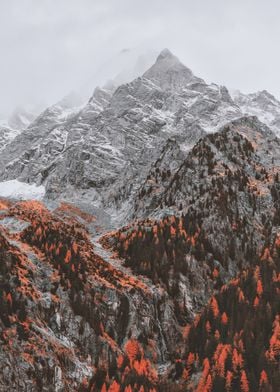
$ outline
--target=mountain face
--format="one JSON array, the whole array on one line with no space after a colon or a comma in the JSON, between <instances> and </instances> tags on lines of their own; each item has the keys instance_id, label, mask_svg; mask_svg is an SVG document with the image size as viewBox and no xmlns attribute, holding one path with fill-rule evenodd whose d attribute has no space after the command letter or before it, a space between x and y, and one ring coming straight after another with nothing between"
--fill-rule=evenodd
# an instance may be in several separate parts
<instances>
[{"instance_id":1,"label":"mountain face","mask_svg":"<svg viewBox=\"0 0 280 392\"><path fill-rule=\"evenodd\" d=\"M100 237L100 223L96 218L72 205L65 203L52 212L38 202L1 202L0 238L1 246L1 361L4 365L0 375L0 382L11 390L97 391L101 390L188 391L220 390L253 391L261 384L263 390L277 391L279 384L279 311L280 307L279 284L279 198L280 144L273 132L254 117L245 117L228 124L218 132L201 138L184 158L175 140L168 140L144 184L146 201L144 211L146 218ZM158 190L158 198L149 197Z\"/></svg>"},{"instance_id":2,"label":"mountain face","mask_svg":"<svg viewBox=\"0 0 280 392\"><path fill-rule=\"evenodd\" d=\"M140 214L155 217L136 221L104 238L105 245L111 247L135 273L149 277L155 284L159 285L173 298L179 324L187 329L183 352L178 354L169 377L184 385L183 390L207 391L221 390L254 391L264 384L260 390L277 390L280 384L279 371L279 336L278 332L280 303L278 274L279 270L279 202L280 142L273 132L254 117L245 117L230 123L215 134L207 135L196 144L175 173L166 177L163 171L157 171L154 177L150 174L139 197ZM196 318L189 330L188 325L194 314L198 313L202 307L204 312Z\"/></svg>"},{"instance_id":3,"label":"mountain face","mask_svg":"<svg viewBox=\"0 0 280 392\"><path fill-rule=\"evenodd\" d=\"M280 361L280 144L278 137L278 101L267 92L246 95L240 93L230 94L225 87L207 83L196 76L166 48L145 73L131 82L119 85L109 81L102 89L98 87L84 106L74 93L46 110L0 150L0 179L17 186L20 181L26 182L26 191L35 184L46 190L44 202L0 199L0 390L19 391L138 392L217 391L274 392L280 389L279 365Z\"/></svg>"},{"instance_id":4,"label":"mountain face","mask_svg":"<svg viewBox=\"0 0 280 392\"><path fill-rule=\"evenodd\" d=\"M143 76L116 88L112 87L96 90L87 105L76 114L67 119L61 119L60 113L56 106L47 110L24 132L10 144L0 156L2 167L0 175L2 180L17 178L26 182L34 182L45 185L48 197L52 198L63 197L74 198L81 193L97 205L114 209L133 196L146 176L153 161L157 159L168 138L174 137L183 149L190 148L205 131L212 131L230 119L240 115L240 110L234 103L225 87L214 85L207 85L202 79L198 78L174 56L165 49L155 63Z\"/></svg>"},{"instance_id":5,"label":"mountain face","mask_svg":"<svg viewBox=\"0 0 280 392\"><path fill-rule=\"evenodd\" d=\"M0 121L0 151L5 147L18 135L32 123L36 118L42 110L42 105L37 105L39 106L27 108L21 107L17 107L11 114L8 119Z\"/></svg>"},{"instance_id":6,"label":"mountain face","mask_svg":"<svg viewBox=\"0 0 280 392\"><path fill-rule=\"evenodd\" d=\"M245 115L249 115L258 116L259 120L267 124L279 137L280 113L280 102L271 94L268 91L264 90L256 93L244 94L239 91L233 91L232 94L234 102L237 104Z\"/></svg>"},{"instance_id":7,"label":"mountain face","mask_svg":"<svg viewBox=\"0 0 280 392\"><path fill-rule=\"evenodd\" d=\"M222 269L224 274L235 275L240 267L246 266L248 258L258 254L267 241L267 235L277 229L279 224L279 204L278 195L280 164L280 142L273 132L253 117L245 117L228 124L217 133L205 136L191 150L179 168L172 172L161 168L152 170L138 196L137 204L140 217L148 218L147 222L136 220L135 226L122 229L116 245L121 249L120 257L126 257L129 265L136 263L155 263L158 257L160 267L165 247L160 247L159 242L154 240L160 228L174 224L174 237L178 238L175 256L171 251L171 257L176 259L180 240L182 248L179 253L178 263L184 265L184 257L191 251L189 242L192 244L194 253L201 260L207 260L210 252L215 265ZM152 236L134 235L132 230L145 231L145 226L153 227L153 224L159 226ZM165 221L166 216L182 216L183 221ZM162 272L167 279L166 271L158 269L157 275ZM157 248L161 256L154 257ZM172 236L172 229L166 235ZM133 240L130 249L129 238ZM156 272L155 265L150 272ZM138 249L146 249L141 254ZM172 268L174 262L167 263ZM163 220L163 224L155 222ZM122 232L127 232L128 238ZM153 221L148 220L153 216ZM180 227L184 232L180 233ZM168 255L168 245L166 251Z\"/></svg>"},{"instance_id":8,"label":"mountain face","mask_svg":"<svg viewBox=\"0 0 280 392\"><path fill-rule=\"evenodd\" d=\"M144 182L142 183L137 195L134 198L133 212L133 217L149 216L158 205L159 205L161 198L165 192L170 180L178 170L185 158L185 153L180 148L178 142L174 139L168 139L161 152L159 157L152 165ZM202 132L200 136L203 137L205 133Z\"/></svg>"},{"instance_id":9,"label":"mountain face","mask_svg":"<svg viewBox=\"0 0 280 392\"><path fill-rule=\"evenodd\" d=\"M184 86L194 83L201 83L205 84L203 80L193 75L192 71L182 64L168 49L164 49L160 54L157 59L156 63L148 70L144 73L143 77L150 80L155 84L159 86L163 90L176 90L180 89Z\"/></svg>"},{"instance_id":10,"label":"mountain face","mask_svg":"<svg viewBox=\"0 0 280 392\"><path fill-rule=\"evenodd\" d=\"M1 125L0 123L0 151L4 149L11 141L13 139L17 136L18 132L10 128L5 124Z\"/></svg>"},{"instance_id":11,"label":"mountain face","mask_svg":"<svg viewBox=\"0 0 280 392\"><path fill-rule=\"evenodd\" d=\"M50 159L56 159L64 149L66 134L61 125L68 119L75 115L79 110L79 106L74 106L80 104L79 98L75 94L71 94L58 103L47 109L37 117L35 121L31 123L29 127L21 132L7 144L1 155L1 162L5 168L2 173L4 180L19 178L29 178L28 172L30 169L30 177L32 177L32 170L28 163L35 162L40 158L40 147L44 149L45 155L41 157L46 166ZM42 177L44 173L38 173L37 181L24 181L27 182L43 182L38 179ZM11 177L10 173L13 173Z\"/></svg>"},{"instance_id":12,"label":"mountain face","mask_svg":"<svg viewBox=\"0 0 280 392\"><path fill-rule=\"evenodd\" d=\"M272 201L272 197L270 193L271 182L274 175L276 175L279 169L279 140L272 131L255 117L242 117L229 123L217 133L208 135L200 140L191 151L179 169L175 174L166 188L166 192L162 197L161 202L170 209L174 210L187 208L189 202L195 200L200 191L205 195L205 199L209 198L209 193L215 189L213 182L213 177L218 184L222 178L225 186L229 175L228 183L232 183L236 177L237 181L243 181L243 177L253 190L256 195L260 195L264 199L264 203L268 208ZM245 201L242 199L243 210ZM192 189L189 188L191 182ZM227 200L231 194L230 191Z\"/></svg>"}]
</instances>

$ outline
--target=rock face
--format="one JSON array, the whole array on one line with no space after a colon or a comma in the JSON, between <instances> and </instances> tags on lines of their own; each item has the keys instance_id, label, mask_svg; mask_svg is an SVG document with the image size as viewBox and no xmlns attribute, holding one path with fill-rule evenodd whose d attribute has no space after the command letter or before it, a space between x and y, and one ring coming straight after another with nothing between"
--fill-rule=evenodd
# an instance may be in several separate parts
<instances>
[{"instance_id":1,"label":"rock face","mask_svg":"<svg viewBox=\"0 0 280 392\"><path fill-rule=\"evenodd\" d=\"M14 179L15 178L19 177L23 170L27 170L27 163L32 162L33 159L38 159L38 155L41 142L45 149L44 163L48 161L49 155L53 155L55 158L62 150L64 145L65 133L60 126L65 120L73 115L77 110L75 107L73 110L73 102L72 97L66 97L60 102L47 109L42 113L36 119L28 128L20 133L7 145L3 151L1 161L5 165L7 165L6 172L3 176L4 179L8 179L10 170L13 174Z\"/></svg>"},{"instance_id":2,"label":"rock face","mask_svg":"<svg viewBox=\"0 0 280 392\"><path fill-rule=\"evenodd\" d=\"M149 171L151 165L158 157L168 138L175 138L182 149L190 148L205 132L213 131L222 124L240 115L240 110L232 100L226 88L215 85L209 85L197 77L174 56L168 50L164 50L158 57L154 65L140 77L130 83L122 85L115 89L111 86L101 89L96 89L93 96L85 107L69 118L62 117L60 109L57 105L47 110L24 132L10 144L0 156L2 167L0 175L2 180L18 178L23 181L30 182L45 183L49 198L56 198L61 195L74 198L81 193L97 205L115 208L132 198Z\"/></svg>"},{"instance_id":3,"label":"rock face","mask_svg":"<svg viewBox=\"0 0 280 392\"><path fill-rule=\"evenodd\" d=\"M159 204L162 197L171 179L177 171L185 159L185 153L181 150L179 145L175 139L168 139L161 152L159 157L151 167L145 180L142 184L137 194L134 199L133 213L133 217L145 217L150 215ZM201 136L203 136L202 132Z\"/></svg>"},{"instance_id":4,"label":"rock face","mask_svg":"<svg viewBox=\"0 0 280 392\"><path fill-rule=\"evenodd\" d=\"M189 84L196 83L201 83L205 84L203 80L195 76L190 69L189 69L180 62L177 57L172 54L168 49L164 49L159 55L156 62L149 70L144 73L143 77L150 80L158 86L163 90L172 90L176 91Z\"/></svg>"},{"instance_id":5,"label":"rock face","mask_svg":"<svg viewBox=\"0 0 280 392\"><path fill-rule=\"evenodd\" d=\"M244 114L249 115L258 116L259 120L263 122L267 125L279 136L280 122L280 102L271 94L268 91L264 90L254 93L248 94L244 94L239 91L233 91L232 94L234 102L238 105Z\"/></svg>"},{"instance_id":6,"label":"rock face","mask_svg":"<svg viewBox=\"0 0 280 392\"><path fill-rule=\"evenodd\" d=\"M10 128L6 125L1 125L0 123L0 151L4 150L4 149L11 141L13 139L17 136L18 132Z\"/></svg>"},{"instance_id":7,"label":"rock face","mask_svg":"<svg viewBox=\"0 0 280 392\"><path fill-rule=\"evenodd\" d=\"M232 99L226 87L206 83L178 60L168 49L161 52L156 61L142 76L130 82L119 86L109 83L103 88L96 88L92 97L85 106L78 106L82 103L74 94L46 110L26 129L11 142L6 129L2 131L2 146L7 146L0 151L0 180L18 179L25 182L45 185L48 198L53 199L61 198L79 201L82 194L83 199L117 217L119 222L124 222L134 214L134 200L149 172L170 138L175 140L184 154L192 146L206 133L217 131L220 126L247 113L257 115L277 133L280 103L271 95L265 91L247 95L235 92Z\"/></svg>"},{"instance_id":8,"label":"rock face","mask_svg":"<svg viewBox=\"0 0 280 392\"><path fill-rule=\"evenodd\" d=\"M28 109L21 107L17 107L9 117L7 120L0 120L0 151L4 149L11 141L25 129L34 121L42 109L42 105L38 105L35 109L35 107Z\"/></svg>"}]
</instances>

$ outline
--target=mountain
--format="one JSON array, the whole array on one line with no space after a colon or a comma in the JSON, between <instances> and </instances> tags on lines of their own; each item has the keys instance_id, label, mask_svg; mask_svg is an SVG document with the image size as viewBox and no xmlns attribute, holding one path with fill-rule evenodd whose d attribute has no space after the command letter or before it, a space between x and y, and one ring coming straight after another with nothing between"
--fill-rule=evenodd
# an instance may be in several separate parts
<instances>
[{"instance_id":1,"label":"mountain","mask_svg":"<svg viewBox=\"0 0 280 392\"><path fill-rule=\"evenodd\" d=\"M259 121L257 117L246 116L229 123L217 133L208 135L198 142L171 180L170 184L166 188L166 192L161 200L165 206L177 210L181 204L184 209L188 204L189 200L193 200L201 189L206 198L210 195L207 193L213 190L212 177L219 182L219 178L223 178L224 186L229 174L231 183L238 172L239 174L238 181L241 181L243 176L257 195L261 195L267 202L272 200L267 198L270 194L271 179L277 172L279 168L279 140L273 132L265 125ZM194 192L188 188L191 182ZM242 203L244 209L244 200Z\"/></svg>"},{"instance_id":2,"label":"mountain","mask_svg":"<svg viewBox=\"0 0 280 392\"><path fill-rule=\"evenodd\" d=\"M154 179L150 175L139 197L139 212L145 219L139 219L104 237L104 245L113 249L135 273L146 276L166 291L173 299L179 324L185 329L185 341L170 367L169 379L180 384L182 390L199 391L230 390L243 391L266 390L276 391L279 387L279 309L280 304L279 285L279 223L280 211L279 204L280 142L273 132L255 117L244 117L228 124L216 133L208 135L199 140L173 175L163 175L164 171L154 171Z\"/></svg>"},{"instance_id":3,"label":"mountain","mask_svg":"<svg viewBox=\"0 0 280 392\"><path fill-rule=\"evenodd\" d=\"M241 115L240 109L232 100L226 88L212 84L208 85L201 79L197 77L174 56L167 49L160 53L153 66L140 77L131 82L118 87L106 86L102 89L96 89L91 99L79 112L61 121L57 105L48 109L0 154L1 169L0 176L1 180L17 179L45 185L48 198L64 197L71 200L78 199L83 195L83 199L93 201L97 207L106 208L111 216L117 208L117 214L122 217L129 212L129 208L120 209L127 201L131 207L133 196L147 175L151 165L159 156L161 150L169 138L175 138L183 150L190 148L204 132L212 132L229 120Z\"/></svg>"},{"instance_id":4,"label":"mountain","mask_svg":"<svg viewBox=\"0 0 280 392\"><path fill-rule=\"evenodd\" d=\"M145 192L137 197L146 198L141 219L103 236L99 220L88 211L65 202L51 211L39 202L16 202L1 200L0 229L1 252L0 287L2 292L0 317L1 361L0 383L11 390L49 390L103 391L107 390L130 391L209 391L230 389L238 391L268 390L277 391L279 384L279 292L280 142L273 132L255 117L244 117L224 125L218 132L201 137L188 152L183 153L174 139L168 139L143 186Z\"/></svg>"},{"instance_id":5,"label":"mountain","mask_svg":"<svg viewBox=\"0 0 280 392\"><path fill-rule=\"evenodd\" d=\"M9 198L0 198L0 390L104 392L251 391L270 392L279 391L280 333L280 142L277 129L277 100L265 91L254 95L230 94L226 87L208 84L179 61L168 49L160 53L155 62L143 75L127 83L108 82L105 86L96 88L86 104L74 93L46 110L0 151L0 192ZM260 116L244 114L247 109L258 111ZM30 195L31 201L18 201Z\"/></svg>"},{"instance_id":6,"label":"mountain","mask_svg":"<svg viewBox=\"0 0 280 392\"><path fill-rule=\"evenodd\" d=\"M166 190L171 178L178 170L185 158L185 153L180 148L178 142L174 139L168 139L161 152L159 157L152 165L145 180L141 185L137 195L135 195L133 209L134 213L132 217L149 216L158 205L162 196ZM201 132L200 136L202 137L207 133ZM198 135L194 135L195 139L197 139Z\"/></svg>"},{"instance_id":7,"label":"mountain","mask_svg":"<svg viewBox=\"0 0 280 392\"><path fill-rule=\"evenodd\" d=\"M209 261L204 267L206 275L211 263L213 269L218 267L223 276L234 277L241 267L246 267L249 258L253 261L261 248L265 246L268 234L277 229L279 222L279 206L278 197L280 162L280 141L272 132L254 117L245 117L228 124L218 132L201 138L176 170L162 169L160 164L156 165L149 175L136 200L136 218L146 218L148 221L138 219L131 225L122 229L113 236L116 240L116 249L121 257L126 259L128 265L135 268L136 273L144 273L155 279L155 283L162 278L169 287L168 278L174 280L174 267L180 281L180 273L186 274L186 255L191 253L195 265ZM190 286L187 282L178 286L183 290L188 291ZM196 305L190 299L188 305L189 309ZM200 286L208 285L205 280ZM167 266L163 269L164 258ZM190 298L194 294L188 292Z\"/></svg>"},{"instance_id":8,"label":"mountain","mask_svg":"<svg viewBox=\"0 0 280 392\"><path fill-rule=\"evenodd\" d=\"M17 136L18 132L10 128L5 123L1 123L3 124L0 124L0 151L4 149L11 141L13 139Z\"/></svg>"},{"instance_id":9,"label":"mountain","mask_svg":"<svg viewBox=\"0 0 280 392\"><path fill-rule=\"evenodd\" d=\"M31 124L43 109L43 105L42 104L34 106L27 105L26 108L22 106L18 106L7 119L0 121L0 150L7 146L14 138Z\"/></svg>"},{"instance_id":10,"label":"mountain","mask_svg":"<svg viewBox=\"0 0 280 392\"><path fill-rule=\"evenodd\" d=\"M237 90L231 92L234 101L240 108L245 115L252 115L256 116L263 122L267 125L279 136L280 116L280 102L271 94L265 90L254 93L248 94L244 94Z\"/></svg>"},{"instance_id":11,"label":"mountain","mask_svg":"<svg viewBox=\"0 0 280 392\"><path fill-rule=\"evenodd\" d=\"M168 49L164 49L159 55L155 64L149 69L144 73L143 77L150 80L164 90L178 90L185 87L189 84L194 83L200 83L204 84L205 82L201 79L195 76L192 71L182 64L177 57L172 54Z\"/></svg>"},{"instance_id":12,"label":"mountain","mask_svg":"<svg viewBox=\"0 0 280 392\"><path fill-rule=\"evenodd\" d=\"M75 93L71 93L56 104L48 108L44 111L24 130L18 133L5 147L1 156L1 161L5 168L2 172L3 180L15 179L24 176L24 171L28 172L29 169L26 164L32 161L32 159L37 160L40 153L40 147L45 149L45 154L43 158L45 165L49 159L49 155L55 157L62 152L64 145L66 135L61 126L66 120L70 118L79 111L79 106L81 103L80 97ZM14 172L11 177L10 172Z\"/></svg>"}]
</instances>

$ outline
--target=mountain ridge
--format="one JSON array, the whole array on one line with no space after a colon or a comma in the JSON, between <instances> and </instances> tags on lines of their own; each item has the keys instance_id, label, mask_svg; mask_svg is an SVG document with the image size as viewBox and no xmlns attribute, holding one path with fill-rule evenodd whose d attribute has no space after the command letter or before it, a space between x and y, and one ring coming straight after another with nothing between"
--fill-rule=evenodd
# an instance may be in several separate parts
<instances>
[{"instance_id":1,"label":"mountain ridge","mask_svg":"<svg viewBox=\"0 0 280 392\"><path fill-rule=\"evenodd\" d=\"M93 199L96 205L111 209L120 204L124 194L126 199L133 197L147 173L152 162L158 158L159 151L169 137L175 137L183 149L189 149L203 133L215 130L223 123L241 114L238 108L232 101L226 88L215 85L207 85L202 79L195 77L189 69L180 63L178 59L169 52L163 51L154 64L143 76L116 88L97 89L87 104L68 119L61 118L60 108L55 106L47 111L32 125L10 144L0 155L3 168L0 172L0 180L18 179L22 181L45 185L47 194L51 198L64 197L75 198L77 193L84 193L84 198ZM136 183L131 189L127 184ZM115 182L114 190L110 185ZM111 163L107 156L111 155ZM122 171L126 167L124 177Z\"/></svg>"}]
</instances>

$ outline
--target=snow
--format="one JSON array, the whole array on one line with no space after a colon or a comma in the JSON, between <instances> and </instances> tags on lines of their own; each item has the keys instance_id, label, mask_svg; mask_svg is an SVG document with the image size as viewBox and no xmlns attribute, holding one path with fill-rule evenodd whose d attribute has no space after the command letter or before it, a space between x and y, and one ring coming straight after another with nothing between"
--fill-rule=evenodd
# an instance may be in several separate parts
<instances>
[{"instance_id":1,"label":"snow","mask_svg":"<svg viewBox=\"0 0 280 392\"><path fill-rule=\"evenodd\" d=\"M41 185L42 186L36 186L36 184L29 184L21 182L17 180L9 180L11 181L0 182L0 197L19 199L23 200L26 199L40 200L44 197L45 193L45 187Z\"/></svg>"},{"instance_id":2,"label":"snow","mask_svg":"<svg viewBox=\"0 0 280 392\"><path fill-rule=\"evenodd\" d=\"M66 108L60 107L58 108L62 111L61 112L58 116L58 120L65 120L71 116L79 112L83 107L82 105L77 107L71 108Z\"/></svg>"}]
</instances>

